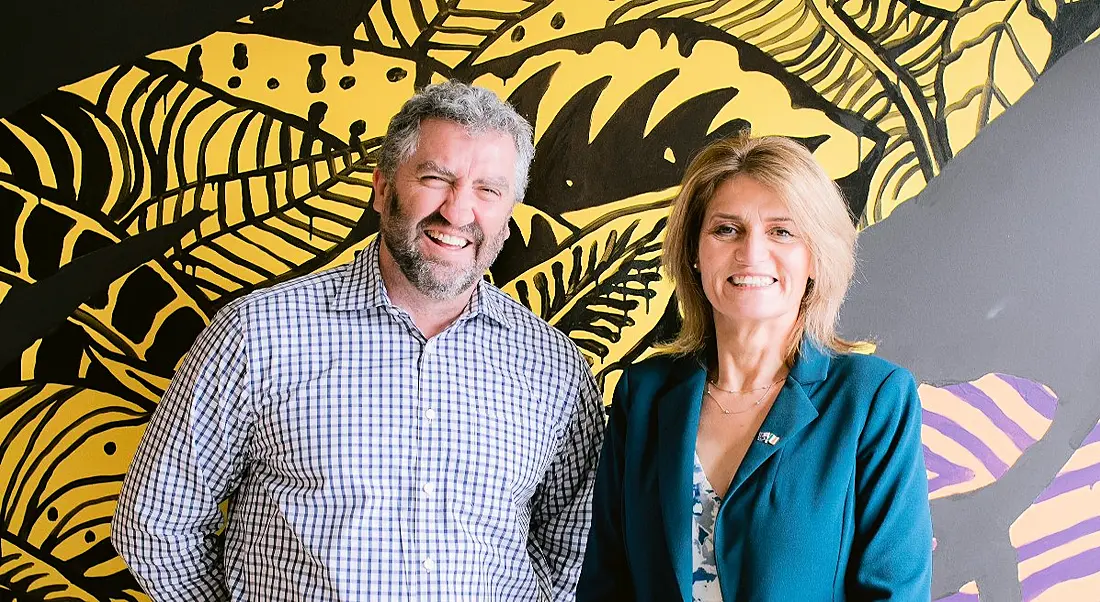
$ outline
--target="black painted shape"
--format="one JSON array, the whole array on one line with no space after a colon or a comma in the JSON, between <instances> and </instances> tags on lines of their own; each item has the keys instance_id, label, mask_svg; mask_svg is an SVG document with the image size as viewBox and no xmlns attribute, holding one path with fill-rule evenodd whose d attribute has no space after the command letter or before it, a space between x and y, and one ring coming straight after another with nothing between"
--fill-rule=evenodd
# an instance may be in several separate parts
<instances>
[{"instance_id":1,"label":"black painted shape","mask_svg":"<svg viewBox=\"0 0 1100 602\"><path fill-rule=\"evenodd\" d=\"M133 341L145 340L158 313L175 298L174 292L152 268L146 265L142 265L129 275L118 292L111 320L120 334Z\"/></svg>"},{"instance_id":2,"label":"black painted shape","mask_svg":"<svg viewBox=\"0 0 1100 602\"><path fill-rule=\"evenodd\" d=\"M34 379L39 382L60 383L71 382L74 376L78 374L83 357L87 335L81 327L68 321L62 323L47 336L43 337L37 351L34 369ZM22 287L12 291L26 289Z\"/></svg>"},{"instance_id":3,"label":"black painted shape","mask_svg":"<svg viewBox=\"0 0 1100 602\"><path fill-rule=\"evenodd\" d=\"M349 127L349 146L353 148L357 148L362 144L361 137L366 131L366 122L361 119L353 122Z\"/></svg>"},{"instance_id":4,"label":"black painted shape","mask_svg":"<svg viewBox=\"0 0 1100 602\"><path fill-rule=\"evenodd\" d=\"M354 64L355 58L355 51L353 46L349 45L343 45L340 49L341 62L346 66L350 66Z\"/></svg>"},{"instance_id":5,"label":"black painted shape","mask_svg":"<svg viewBox=\"0 0 1100 602\"><path fill-rule=\"evenodd\" d=\"M551 19L550 25L553 29L558 30L562 29L566 23L565 18L562 12L557 12Z\"/></svg>"},{"instance_id":6,"label":"black painted shape","mask_svg":"<svg viewBox=\"0 0 1100 602\"><path fill-rule=\"evenodd\" d=\"M16 246L20 243L15 235L19 216L23 209L26 202L22 196L6 187L0 186L0 234L0 267L17 273L20 268L16 253Z\"/></svg>"},{"instance_id":7,"label":"black painted shape","mask_svg":"<svg viewBox=\"0 0 1100 602\"><path fill-rule=\"evenodd\" d=\"M319 46L340 45L342 60L347 65L351 64L344 51L353 40L356 28L362 23L375 0L346 0L335 2L328 0L295 0L286 2L281 7L255 11L250 15L253 25L242 28L237 24L234 28L279 38L298 40Z\"/></svg>"},{"instance_id":8,"label":"black painted shape","mask_svg":"<svg viewBox=\"0 0 1100 602\"><path fill-rule=\"evenodd\" d=\"M1048 26L1052 36L1052 47L1044 72L1067 53L1081 44L1100 27L1100 0L1078 0L1077 2L1067 3L1058 6L1056 19ZM1029 13L1031 9L1029 4Z\"/></svg>"},{"instance_id":9,"label":"black painted shape","mask_svg":"<svg viewBox=\"0 0 1100 602\"><path fill-rule=\"evenodd\" d=\"M559 62L543 68L521 83L509 96L508 101L531 125L533 129L537 129L537 121L538 111L542 100L548 90L554 74L560 66Z\"/></svg>"},{"instance_id":10,"label":"black painted shape","mask_svg":"<svg viewBox=\"0 0 1100 602\"><path fill-rule=\"evenodd\" d=\"M564 105L540 139L532 169L529 203L552 215L592 207L646 192L671 187L680 181L688 158L708 142L740 128L740 124L728 123L709 133L707 131L714 117L736 94L736 90L726 89L709 92L688 100L664 117L648 135L644 130L656 98L676 77L677 71L669 71L654 78L638 89L620 105L593 140L589 143L589 126L592 122L592 111L612 76L607 76L586 86ZM667 148L672 148L678 162L672 164L665 157Z\"/></svg>"},{"instance_id":11,"label":"black painted shape","mask_svg":"<svg viewBox=\"0 0 1100 602\"><path fill-rule=\"evenodd\" d=\"M397 82L403 80L409 74L406 70L400 67L393 67L387 71L386 77L388 81L393 82Z\"/></svg>"},{"instance_id":12,"label":"black painted shape","mask_svg":"<svg viewBox=\"0 0 1100 602\"><path fill-rule=\"evenodd\" d=\"M326 82L323 73L323 67L327 60L327 56L322 53L312 54L308 59L309 66L306 82L307 90L311 93L320 93L326 88Z\"/></svg>"},{"instance_id":13,"label":"black painted shape","mask_svg":"<svg viewBox=\"0 0 1100 602\"><path fill-rule=\"evenodd\" d=\"M899 206L887 220L864 231L860 238L861 269L841 317L845 335L878 339L878 354L909 367L920 380L935 384L968 381L994 371L1027 378L1049 385L1060 399L1051 428L996 482L978 490L931 502L938 543L934 558L934 598L948 595L976 579L984 601L1011 600L1018 569L1014 554L990 554L989 542L1001 542L1018 516L1032 504L1100 419L1100 331L1094 310L1100 291L1095 258L1100 257L1100 239L1094 231L1100 217L1096 195L1100 181L1094 158L1100 150L1100 120L1081 117L1096 114L1094 89L1080 83L1100 80L1100 44L1090 42L1064 57L1029 91L958 154L918 197Z\"/></svg>"},{"instance_id":14,"label":"black painted shape","mask_svg":"<svg viewBox=\"0 0 1100 602\"><path fill-rule=\"evenodd\" d=\"M342 77L339 81L339 85L341 89L347 90L355 86L356 80L354 76L349 75Z\"/></svg>"},{"instance_id":15,"label":"black painted shape","mask_svg":"<svg viewBox=\"0 0 1100 602\"><path fill-rule=\"evenodd\" d=\"M201 45L195 44L189 51L185 69L186 73L193 79L202 80L203 76L203 69L201 63L201 59L202 49Z\"/></svg>"},{"instance_id":16,"label":"black painted shape","mask_svg":"<svg viewBox=\"0 0 1100 602\"><path fill-rule=\"evenodd\" d=\"M276 89L280 86L278 79L273 77L268 79L267 84L268 89L272 90Z\"/></svg>"},{"instance_id":17,"label":"black painted shape","mask_svg":"<svg viewBox=\"0 0 1100 602\"><path fill-rule=\"evenodd\" d=\"M511 34L510 38L512 42L518 42L522 40L525 36L525 28L521 25L517 25L513 30Z\"/></svg>"},{"instance_id":18,"label":"black painted shape","mask_svg":"<svg viewBox=\"0 0 1100 602\"><path fill-rule=\"evenodd\" d=\"M312 146L317 137L314 132L320 131L320 127L327 113L328 107L327 103L320 101L315 101L309 108L307 114L307 120L311 127L304 132L298 152L299 157L305 157L312 154Z\"/></svg>"},{"instance_id":19,"label":"black painted shape","mask_svg":"<svg viewBox=\"0 0 1100 602\"><path fill-rule=\"evenodd\" d=\"M247 68L249 63L247 45L243 43L236 43L234 46L234 55L232 61L234 67L238 70L243 70Z\"/></svg>"},{"instance_id":20,"label":"black painted shape","mask_svg":"<svg viewBox=\"0 0 1100 602\"><path fill-rule=\"evenodd\" d=\"M94 231L84 231L78 235L76 242L74 243L72 256L74 259L114 244L112 240ZM85 304L94 309L105 309L109 301L107 289L89 297Z\"/></svg>"},{"instance_id":21,"label":"black painted shape","mask_svg":"<svg viewBox=\"0 0 1100 602\"><path fill-rule=\"evenodd\" d=\"M552 228L542 216L536 215L532 220L529 240L525 242L514 220L509 224L510 234L497 258L491 268L494 281L499 284L506 283L553 256L557 248L557 242Z\"/></svg>"},{"instance_id":22,"label":"black painted shape","mask_svg":"<svg viewBox=\"0 0 1100 602\"><path fill-rule=\"evenodd\" d=\"M22 245L28 256L28 274L36 281L52 275L58 271L65 237L77 223L72 218L43 207L37 207L31 211L21 234Z\"/></svg>"},{"instance_id":23,"label":"black painted shape","mask_svg":"<svg viewBox=\"0 0 1100 602\"><path fill-rule=\"evenodd\" d=\"M145 357L147 363L157 374L170 374L179 361L191 346L199 334L205 327L205 323L201 316L192 308L186 307L175 310L166 320L158 330L155 341L146 352Z\"/></svg>"},{"instance_id":24,"label":"black painted shape","mask_svg":"<svg viewBox=\"0 0 1100 602\"><path fill-rule=\"evenodd\" d=\"M0 338L0 367L19 358L21 352L37 340L56 330L85 300L103 290L116 280L141 265L160 256L180 240L188 230L195 229L205 213L193 212L177 222L136 235L111 246L72 260L51 276L33 284L10 290L0 303L0 331L6 334Z\"/></svg>"},{"instance_id":25,"label":"black painted shape","mask_svg":"<svg viewBox=\"0 0 1100 602\"><path fill-rule=\"evenodd\" d=\"M239 76L231 76L228 81L227 84L229 88L234 89L241 87L242 81Z\"/></svg>"}]
</instances>

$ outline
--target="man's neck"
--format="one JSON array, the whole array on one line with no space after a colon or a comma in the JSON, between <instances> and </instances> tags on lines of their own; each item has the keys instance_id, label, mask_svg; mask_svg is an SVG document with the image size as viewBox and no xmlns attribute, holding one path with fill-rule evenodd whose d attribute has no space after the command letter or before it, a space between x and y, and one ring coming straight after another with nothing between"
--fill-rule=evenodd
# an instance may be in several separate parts
<instances>
[{"instance_id":1,"label":"man's neck","mask_svg":"<svg viewBox=\"0 0 1100 602\"><path fill-rule=\"evenodd\" d=\"M379 268L391 303L407 312L416 326L427 339L432 338L446 329L461 315L469 303L478 282L475 282L470 288L451 299L441 300L432 299L421 292L407 279L394 260L385 244L381 242L379 252Z\"/></svg>"}]
</instances>

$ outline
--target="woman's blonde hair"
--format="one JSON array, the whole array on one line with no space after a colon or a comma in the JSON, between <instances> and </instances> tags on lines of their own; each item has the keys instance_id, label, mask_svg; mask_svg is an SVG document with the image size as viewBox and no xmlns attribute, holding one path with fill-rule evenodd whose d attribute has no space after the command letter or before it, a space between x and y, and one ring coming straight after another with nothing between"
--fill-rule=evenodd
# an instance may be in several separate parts
<instances>
[{"instance_id":1,"label":"woman's blonde hair","mask_svg":"<svg viewBox=\"0 0 1100 602\"><path fill-rule=\"evenodd\" d=\"M787 138L775 136L753 137L743 135L710 143L694 158L686 172L668 222L662 260L665 273L671 279L681 307L682 327L676 338L658 350L681 355L713 353L715 335L712 308L703 290L698 272L693 267L698 259L699 239L706 210L718 187L724 182L738 175L746 176L774 191L785 203L811 254L814 278L809 281L790 340L786 342L788 360L795 355L804 336L812 340L822 349L838 353L850 352L855 345L837 336L836 329L838 315L855 269L856 230L849 210L840 190L804 146Z\"/></svg>"}]
</instances>

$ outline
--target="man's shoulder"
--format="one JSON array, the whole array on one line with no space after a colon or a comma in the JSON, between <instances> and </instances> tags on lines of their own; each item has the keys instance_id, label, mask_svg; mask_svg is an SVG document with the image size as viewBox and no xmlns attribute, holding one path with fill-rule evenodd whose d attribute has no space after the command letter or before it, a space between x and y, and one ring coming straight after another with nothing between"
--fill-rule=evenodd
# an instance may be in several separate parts
<instances>
[{"instance_id":1,"label":"man's shoulder","mask_svg":"<svg viewBox=\"0 0 1100 602\"><path fill-rule=\"evenodd\" d=\"M337 267L296 277L271 286L255 290L232 301L225 306L221 311L244 315L262 313L270 310L283 309L294 307L326 305L334 294L338 283L350 266L346 264Z\"/></svg>"},{"instance_id":2,"label":"man's shoulder","mask_svg":"<svg viewBox=\"0 0 1100 602\"><path fill-rule=\"evenodd\" d=\"M528 308L495 286L489 285L484 288L486 294L492 296L492 301L510 324L515 335L529 340L535 346L531 350L543 353L550 350L556 351L580 359L579 350L568 336L535 314Z\"/></svg>"}]
</instances>

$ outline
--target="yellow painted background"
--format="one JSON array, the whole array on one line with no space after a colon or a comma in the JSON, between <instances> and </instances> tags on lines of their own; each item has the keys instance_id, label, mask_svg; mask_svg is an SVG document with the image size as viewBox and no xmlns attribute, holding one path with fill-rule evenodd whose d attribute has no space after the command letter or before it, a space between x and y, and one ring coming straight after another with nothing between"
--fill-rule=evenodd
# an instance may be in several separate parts
<instances>
[{"instance_id":1,"label":"yellow painted background","mask_svg":"<svg viewBox=\"0 0 1100 602\"><path fill-rule=\"evenodd\" d=\"M902 2L835 2L823 0L633 2L480 0L440 13L436 2L376 2L342 48L263 34L256 25L284 8L281 2L201 40L90 76L62 89L103 111L96 124L111 161L109 191L93 211L58 192L71 188L79 199L85 181L64 182L55 151L9 118L0 122L37 163L41 182L27 183L0 157L0 188L21 200L13 233L17 265L0 269L0 295L40 282L21 237L39 214L63 216L76 225L57 243L62 267L78 257L80 236L93 232L113 245L202 211L210 212L144 270L170 292L141 336L119 331L116 310L132 271L109 284L103 306L84 304L67 319L91 339L74 379L56 383L42 376L41 339L25 347L17 361L20 384L0 389L0 479L5 485L0 594L22 600L144 600L109 549L109 520L121 480L150 412L171 373L151 367L148 356L175 314L210 318L212 308L235 296L295 275L345 263L371 239L352 234L368 216L375 152L388 120L419 83L461 76L507 97L548 67L555 69L535 115L537 141L580 90L608 76L591 116L569 124L594 140L627 99L660 74L675 73L648 110L643 135L688 101L715 89L736 88L738 93L712 118L711 131L736 117L751 122L753 133L824 138L814 155L838 181L858 171L877 143L846 116L858 116L881 132L882 156L872 169L860 227L872 226L917 193L987 125L1037 82L1051 55L1053 41L1047 25L1064 5L1048 0L1032 2L931 2L911 8ZM663 187L555 215L532 204L517 207L514 223L527 243L537 220L549 226L555 252L499 286L578 341L608 393L623 362L646 356L652 331L671 303L671 289L655 268L673 188ZM1096 488L1085 488L1032 507L1013 527L1010 539L1019 547L1100 514ZM922 400L984 441L1010 466L1022 453L980 412L947 390L923 385ZM946 434L926 426L925 445L975 475L932 496L971 492L995 479L966 448ZM1017 423L1038 439L1050 424L995 375L976 381ZM1081 551L1100 548L1100 533L1093 533L1020 565L1021 580ZM1041 593L1040 600L1098 600L1100 569ZM786 72L789 82L746 64L746 49L731 40L754 47ZM1100 442L1081 447L1063 473L1100 463ZM106 371L125 389L108 393L81 385L92 371ZM139 129L170 152L151 158L144 143L127 139L127 127ZM324 56L325 89L311 93L305 83L318 56ZM77 166L84 150L64 124L55 124ZM803 106L791 86L794 79L816 95L818 106ZM625 320L612 320L614 298L636 301ZM318 102L327 106L318 137L306 121ZM164 184L130 175L163 167ZM661 158L682 168L688 159L668 147ZM241 44L247 48L248 67L233 66ZM581 276L554 286L554 271ZM198 47L201 77L187 68ZM283 139L295 151L289 161L280 155ZM194 115L184 133L178 119L190 111ZM613 291L599 288L611 280L623 284ZM359 121L358 142L348 143Z\"/></svg>"}]
</instances>

